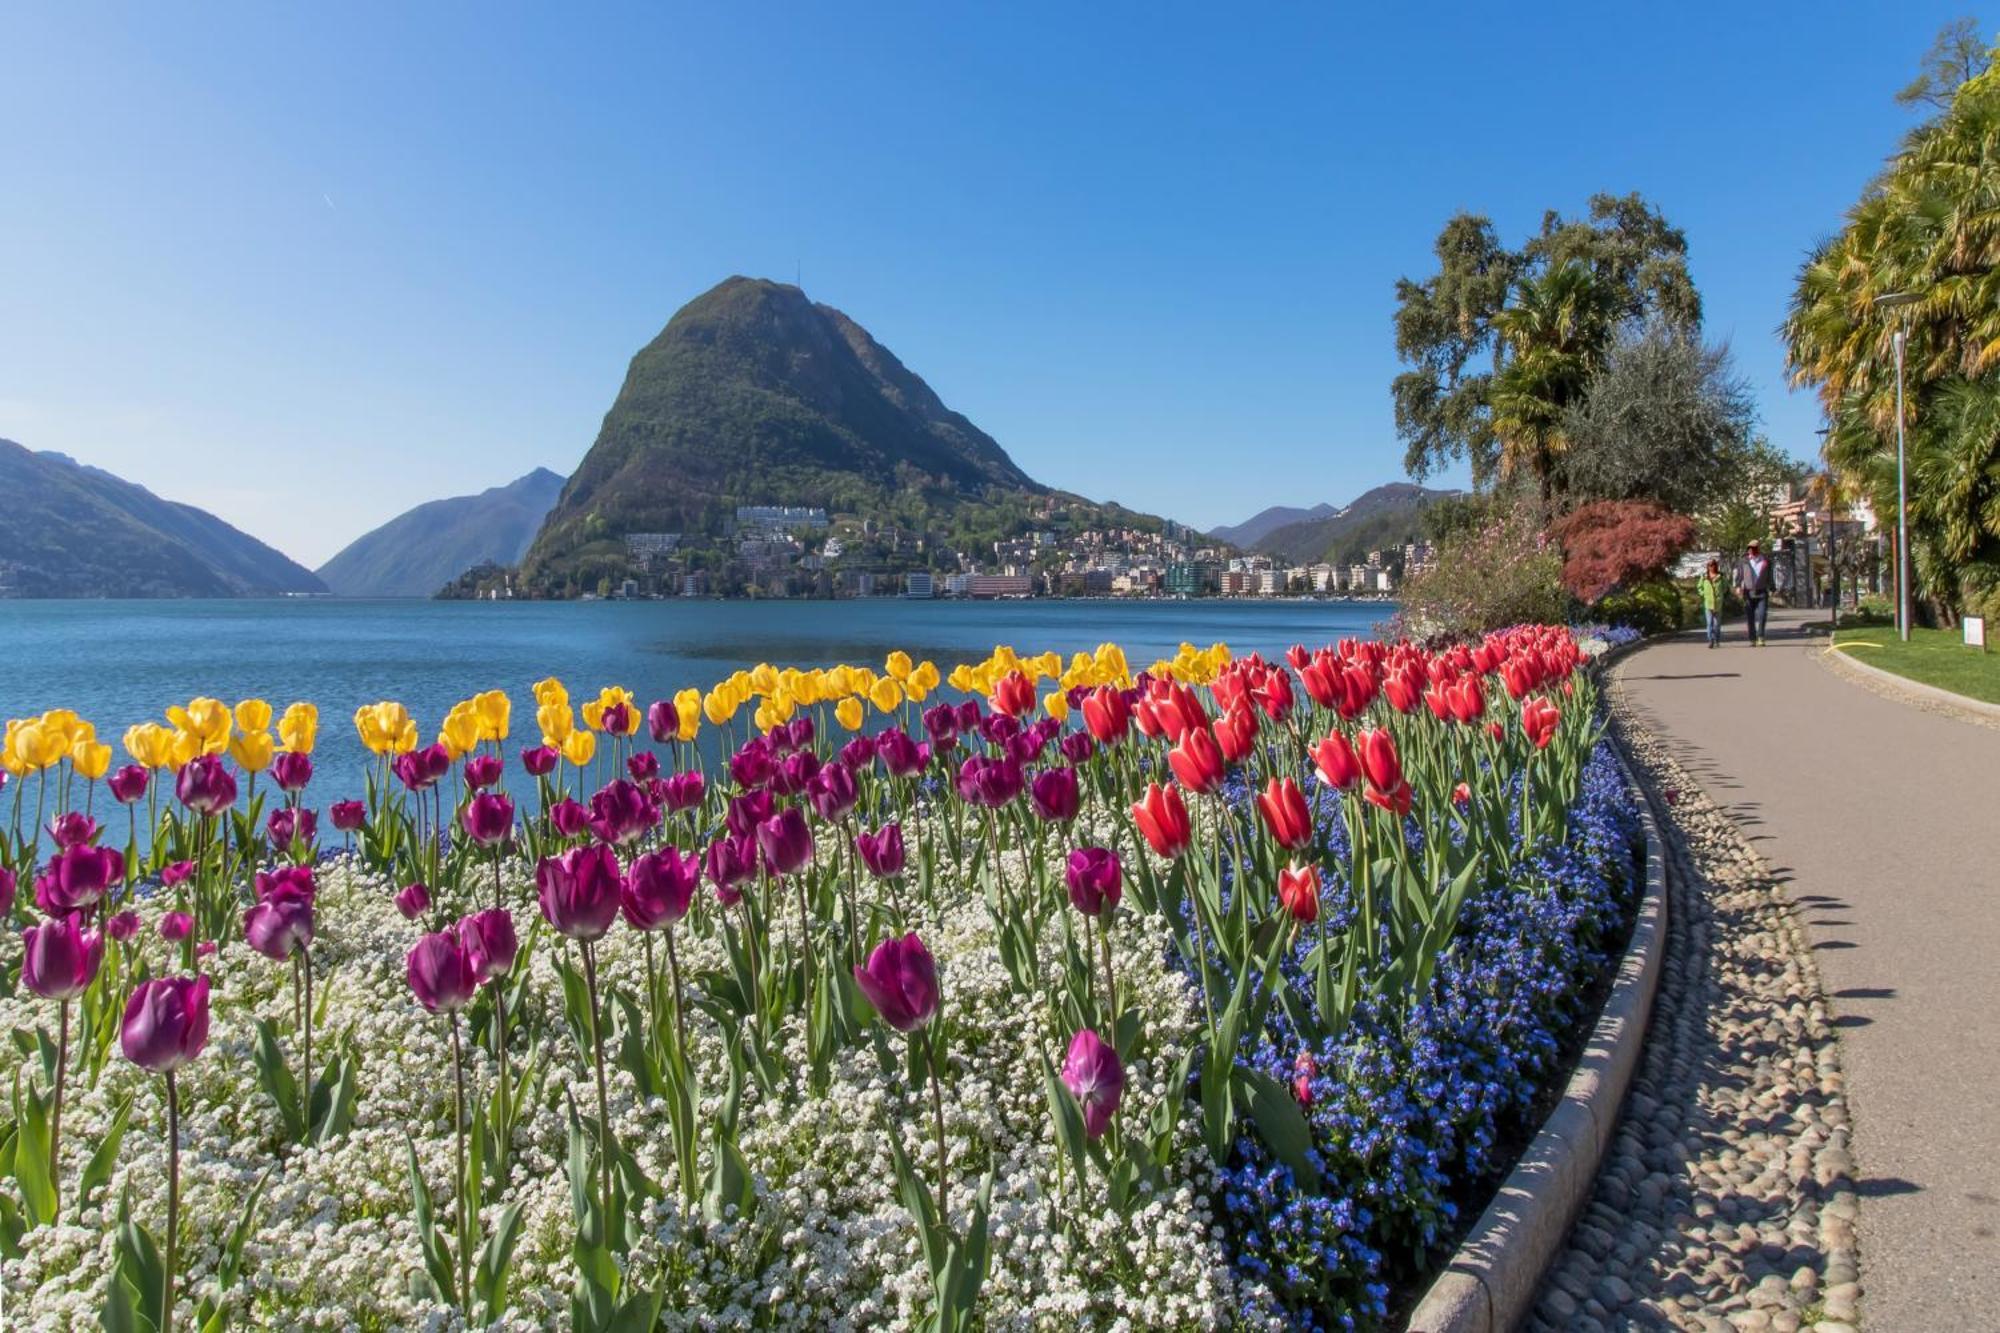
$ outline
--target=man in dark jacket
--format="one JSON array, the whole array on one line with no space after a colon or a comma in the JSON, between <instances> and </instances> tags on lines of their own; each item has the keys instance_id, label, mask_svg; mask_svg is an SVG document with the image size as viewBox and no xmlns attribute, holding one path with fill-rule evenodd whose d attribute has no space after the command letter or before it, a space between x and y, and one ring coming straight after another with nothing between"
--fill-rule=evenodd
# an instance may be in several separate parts
<instances>
[{"instance_id":1,"label":"man in dark jacket","mask_svg":"<svg viewBox=\"0 0 2000 1333\"><path fill-rule=\"evenodd\" d=\"M1775 583L1772 562L1763 554L1758 541L1752 541L1747 546L1746 555L1735 569L1734 586L1746 604L1746 625L1752 646L1762 646L1766 640L1766 623L1770 597Z\"/></svg>"}]
</instances>

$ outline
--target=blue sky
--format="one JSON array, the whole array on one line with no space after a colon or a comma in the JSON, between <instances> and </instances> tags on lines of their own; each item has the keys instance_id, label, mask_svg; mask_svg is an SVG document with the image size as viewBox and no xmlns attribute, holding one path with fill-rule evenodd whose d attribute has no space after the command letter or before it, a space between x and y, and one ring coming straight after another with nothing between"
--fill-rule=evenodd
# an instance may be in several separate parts
<instances>
[{"instance_id":1,"label":"blue sky","mask_svg":"<svg viewBox=\"0 0 2000 1333\"><path fill-rule=\"evenodd\" d=\"M1394 279L1427 274L1435 231L1457 209L1487 211L1510 242L1598 190L1641 190L1688 233L1711 336L1730 339L1774 441L1802 455L1814 448L1815 404L1786 388L1776 327L1801 252L1829 231L1912 119L1890 100L1955 6L1754 4L1330 7L1324 6L751 4L620 9L509 5L14 7L0 14L0 436L68 452L216 513L311 565L411 504L580 460L635 353L682 303L732 272L790 279L859 320L1042 481L1208 526L1278 503L1338 502L1402 472L1388 395Z\"/></svg>"}]
</instances>

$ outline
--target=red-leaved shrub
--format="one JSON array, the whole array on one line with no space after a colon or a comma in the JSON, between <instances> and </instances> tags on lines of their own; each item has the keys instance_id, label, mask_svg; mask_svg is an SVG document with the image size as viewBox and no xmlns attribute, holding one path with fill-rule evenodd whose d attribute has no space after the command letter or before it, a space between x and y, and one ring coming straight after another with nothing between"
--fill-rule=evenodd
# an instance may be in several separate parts
<instances>
[{"instance_id":1,"label":"red-leaved shrub","mask_svg":"<svg viewBox=\"0 0 2000 1333\"><path fill-rule=\"evenodd\" d=\"M1692 520L1650 501L1599 501L1581 507L1556 521L1549 530L1563 551L1562 584L1573 596L1591 605L1615 590L1659 575L1693 543L1696 531Z\"/></svg>"}]
</instances>

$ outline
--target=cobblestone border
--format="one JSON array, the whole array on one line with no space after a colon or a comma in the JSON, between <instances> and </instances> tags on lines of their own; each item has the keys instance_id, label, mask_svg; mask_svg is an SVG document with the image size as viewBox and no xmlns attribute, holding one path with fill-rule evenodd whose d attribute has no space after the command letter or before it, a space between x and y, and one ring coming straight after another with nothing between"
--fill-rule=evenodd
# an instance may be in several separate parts
<instances>
[{"instance_id":1,"label":"cobblestone border","mask_svg":"<svg viewBox=\"0 0 2000 1333\"><path fill-rule=\"evenodd\" d=\"M2000 706L1917 681L1872 665L1834 643L1814 654L1824 667L1878 694L1915 707L1991 727L2000 728Z\"/></svg>"},{"instance_id":2,"label":"cobblestone border","mask_svg":"<svg viewBox=\"0 0 2000 1333\"><path fill-rule=\"evenodd\" d=\"M1546 1269L1561 1251L1570 1228L1589 1200L1644 1043L1661 971L1667 933L1667 863L1658 825L1618 740L1612 740L1627 787L1637 796L1645 843L1645 891L1619 972L1562 1098L1449 1263L1418 1304L1408 1325L1412 1333L1495 1333L1516 1327L1529 1312ZM1600 659L1606 665L1624 653Z\"/></svg>"}]
</instances>

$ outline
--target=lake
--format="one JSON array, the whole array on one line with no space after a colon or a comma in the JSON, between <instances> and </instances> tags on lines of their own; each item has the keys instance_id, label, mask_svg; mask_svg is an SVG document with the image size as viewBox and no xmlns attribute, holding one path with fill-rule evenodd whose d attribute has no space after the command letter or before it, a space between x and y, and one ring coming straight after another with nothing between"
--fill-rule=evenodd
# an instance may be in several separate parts
<instances>
[{"instance_id":1,"label":"lake","mask_svg":"<svg viewBox=\"0 0 2000 1333\"><path fill-rule=\"evenodd\" d=\"M515 701L515 741L533 728L529 683L553 673L579 703L605 684L625 685L644 704L688 686L702 687L758 661L805 667L851 662L876 666L895 648L936 661L942 671L1008 643L1025 655L1052 649L1066 655L1112 639L1123 645L1135 670L1189 642L1226 642L1239 654L1371 635L1394 605L1335 601L857 601L460 602L279 599L196 601L0 601L0 720L67 706L91 721L114 748L125 727L199 695L266 698L279 710L296 698L318 703L322 719L314 794L320 804L358 791L363 754L350 721L356 706L388 698L408 704L430 740L449 705L482 689L505 688Z\"/></svg>"}]
</instances>

